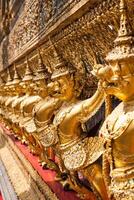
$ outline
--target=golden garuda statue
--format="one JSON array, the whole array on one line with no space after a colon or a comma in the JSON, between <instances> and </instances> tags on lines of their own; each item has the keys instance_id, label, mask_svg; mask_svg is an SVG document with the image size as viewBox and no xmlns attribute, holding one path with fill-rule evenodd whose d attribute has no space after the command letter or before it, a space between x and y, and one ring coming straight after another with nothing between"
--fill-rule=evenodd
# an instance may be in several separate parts
<instances>
[{"instance_id":1,"label":"golden garuda statue","mask_svg":"<svg viewBox=\"0 0 134 200\"><path fill-rule=\"evenodd\" d=\"M19 79L15 68L14 80L12 81L9 75L5 85L1 80L0 90L2 94L0 97L0 117L7 125L11 126L16 135L22 142L26 142L30 148L34 153L38 154L41 164L50 168L52 167L60 173L66 172L68 176L68 181L73 189L80 193L88 195L91 199L95 198L84 187L80 188L77 183L76 176L80 174L88 180L96 198L104 200L134 200L134 138L133 134L134 130L134 40L133 31L127 15L127 6L125 0L120 0L120 11L121 17L120 22L120 26L113 50L106 57L107 65L95 64L92 72L98 79L98 86L97 90L93 96L85 100L79 100L76 91L80 89L75 87L78 86L74 68L69 67L56 52L56 48L54 48L56 65L54 66L54 70L51 77L51 81L48 85L50 78L49 73L44 71L45 69L42 62L39 50L38 55L39 67L36 75L33 79L33 75L29 68L28 59L26 62L26 71L21 83ZM83 124L89 119L94 116L106 99L109 100L110 95L117 97L121 102L106 118L100 130L98 136L93 136L87 135L83 129ZM59 159L58 161L59 169L53 160L49 161L49 150L51 149Z\"/></svg>"},{"instance_id":2,"label":"golden garuda statue","mask_svg":"<svg viewBox=\"0 0 134 200\"><path fill-rule=\"evenodd\" d=\"M134 128L134 40L133 31L128 18L127 7L125 0L121 0L120 5L121 20L120 21L120 28L118 32L118 36L115 41L115 46L113 50L107 55L106 59L109 65L102 68L103 73L101 73L101 76L106 77L110 77L104 81L102 86L106 95L114 95L122 101L113 111L106 119L100 131L100 136L105 139L105 149L103 159L103 172L109 195L109 199L116 200L134 200L134 134L133 136Z\"/></svg>"},{"instance_id":3,"label":"golden garuda statue","mask_svg":"<svg viewBox=\"0 0 134 200\"><path fill-rule=\"evenodd\" d=\"M24 130L25 125L30 119L31 121L32 112L33 108L36 103L40 101L41 97L38 95L37 94L36 87L34 90L33 84L33 80L34 76L31 70L29 65L28 58L26 58L26 71L21 83L21 87L22 86L24 90L25 88L26 98L24 98L20 105L21 115L19 118L19 126L21 129L21 130L23 137L23 141L21 142L27 143L27 134Z\"/></svg>"},{"instance_id":4,"label":"golden garuda statue","mask_svg":"<svg viewBox=\"0 0 134 200\"><path fill-rule=\"evenodd\" d=\"M134 168L133 129L134 124L133 122L134 92L134 68L134 61L133 32L127 16L127 9L125 1L121 0L120 7L121 17L120 24L120 28L118 32L118 36L115 41L115 47L112 52L109 53L106 59L109 64L108 66L100 66L94 70L99 79L98 88L95 94L90 98L83 101L80 101L72 105L61 108L55 117L53 122L56 128L57 126L58 142L58 149L66 169L72 172L79 171L86 177L102 199L108 199L107 194L109 195L109 199L126 200L134 199L134 189L133 191L134 181L133 172ZM113 95L123 101L106 119L100 131L100 137L85 137L81 128L81 124L93 116L100 107L104 100L105 95ZM99 164L98 159L103 153L103 171ZM59 92L57 95L60 96Z\"/></svg>"},{"instance_id":5,"label":"golden garuda statue","mask_svg":"<svg viewBox=\"0 0 134 200\"><path fill-rule=\"evenodd\" d=\"M9 96L5 103L5 104L7 111L6 113L5 111L5 115L7 119L7 123L11 131L12 129L13 131L13 124L12 119L14 111L13 106L12 106L14 102L18 99L19 95L20 87L19 83L21 82L21 79L17 71L15 64L14 65L14 76L12 81L8 81L10 79L8 78L8 79L6 85L7 87L8 85L9 95ZM10 77L10 73L9 75L8 73L9 76L7 76Z\"/></svg>"},{"instance_id":6,"label":"golden garuda statue","mask_svg":"<svg viewBox=\"0 0 134 200\"><path fill-rule=\"evenodd\" d=\"M7 80L6 84L5 84L3 89L5 90L6 94L6 96L2 99L4 100L3 105L3 112L4 110L3 114L4 114L3 116L7 126L9 129L11 126L10 127L11 123L9 118L11 117L9 117L11 113L11 107L12 101L16 98L14 89L13 85L13 81L11 77L10 71L8 68L7 73Z\"/></svg>"},{"instance_id":7,"label":"golden garuda statue","mask_svg":"<svg viewBox=\"0 0 134 200\"><path fill-rule=\"evenodd\" d=\"M4 117L3 119L4 113L3 107L4 103L4 100L6 95L6 91L4 90L5 82L1 76L0 79L0 95L1 93L0 98L0 116L1 122L5 123L4 122Z\"/></svg>"},{"instance_id":8,"label":"golden garuda statue","mask_svg":"<svg viewBox=\"0 0 134 200\"><path fill-rule=\"evenodd\" d=\"M37 101L33 107L32 112L31 119L26 122L24 126L25 133L26 131L27 133L27 138L29 147L31 152L39 156L39 162L41 162L42 146L40 142L38 137L38 133L40 128L44 128L44 123L42 123L46 120L44 118L44 116L41 111L40 113L40 108L42 108L45 104L48 100L49 101L47 89L47 83L50 78L50 74L47 69L43 62L40 50L38 48L38 67L37 71L33 80L33 84L34 90L36 90L37 95L39 95L40 99L38 102ZM44 119L44 121L42 121L43 119ZM45 116L46 118L46 115Z\"/></svg>"},{"instance_id":9,"label":"golden garuda statue","mask_svg":"<svg viewBox=\"0 0 134 200\"><path fill-rule=\"evenodd\" d=\"M68 88L72 89L72 86L68 79L69 78L71 73L72 73L72 69L68 70L66 65L62 59L58 54L55 48L53 46L55 55L54 56L56 64L54 67L55 71L53 72L51 77L52 81L47 86L48 80L48 76L47 78L45 74L43 78L37 77L36 78L36 84L38 88L39 94L42 98L42 100L34 106L33 113L33 117L34 123L36 127L36 134L35 138L37 138L37 147L40 143L43 147L43 151L40 156L40 161L42 165L42 166L52 168L50 167L55 168L56 171L59 171L58 166L56 167L56 165L48 160L47 157L50 157L48 149L50 150L50 147L53 147L57 142L57 135L55 131L55 128L52 123L55 114L65 101L69 101L71 97L69 91L70 91L69 89L67 93L63 92L66 91L66 87L68 86ZM63 93L62 94L62 98L56 97L54 97L57 92ZM62 89L61 86L59 91L57 91L59 85L62 85ZM60 70L62 70L61 74L56 72ZM51 151L52 153L52 148Z\"/></svg>"}]
</instances>

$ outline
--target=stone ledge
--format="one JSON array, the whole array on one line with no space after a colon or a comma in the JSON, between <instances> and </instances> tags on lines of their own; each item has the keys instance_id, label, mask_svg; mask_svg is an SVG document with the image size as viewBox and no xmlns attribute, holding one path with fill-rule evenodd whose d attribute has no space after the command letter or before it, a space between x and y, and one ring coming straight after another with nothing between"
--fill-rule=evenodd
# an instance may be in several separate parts
<instances>
[{"instance_id":1,"label":"stone ledge","mask_svg":"<svg viewBox=\"0 0 134 200\"><path fill-rule=\"evenodd\" d=\"M20 200L42 200L49 199L58 200L58 199L48 186L42 179L39 175L33 168L29 162L20 151L9 137L6 135L2 129L0 129L0 140L1 144L0 151L0 156L3 163L6 169L8 176L17 195Z\"/></svg>"},{"instance_id":2,"label":"stone ledge","mask_svg":"<svg viewBox=\"0 0 134 200\"><path fill-rule=\"evenodd\" d=\"M11 184L7 175L7 173L3 164L1 160L0 161L0 189L2 196L3 200L18 200L18 199L14 190Z\"/></svg>"}]
</instances>

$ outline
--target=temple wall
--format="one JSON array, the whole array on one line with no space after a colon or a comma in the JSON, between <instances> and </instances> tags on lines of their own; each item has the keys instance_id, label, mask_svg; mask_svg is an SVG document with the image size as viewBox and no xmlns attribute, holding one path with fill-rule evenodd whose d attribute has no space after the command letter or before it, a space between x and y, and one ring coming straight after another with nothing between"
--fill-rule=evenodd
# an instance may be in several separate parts
<instances>
[{"instance_id":1,"label":"temple wall","mask_svg":"<svg viewBox=\"0 0 134 200\"><path fill-rule=\"evenodd\" d=\"M61 55L70 66L74 66L78 70L78 75L82 81L81 85L85 85L85 89L83 91L83 99L93 94L89 88L94 88L96 84L94 78L92 78L90 72L94 63L94 59L98 59L98 62L104 63L105 54L113 47L113 41L115 38L117 33L117 29L119 25L119 17L117 0L105 1L107 0L91 0L93 1L85 0L76 0L62 1L58 0L44 1L40 1L36 0L32 1L27 0L17 7L17 2L16 5L16 14L13 13L13 6L8 10L10 18L3 22L3 30L1 38L0 54L1 58L0 61L1 63L0 68L5 70L8 66L12 72L13 63L15 63L20 72L20 76L24 76L25 56L28 55L28 57L31 62L31 67L33 71L36 71L37 66L36 49L40 47L42 52L44 62L50 71L53 71L53 66L54 62L53 56L52 43L55 45ZM2 71L4 77L4 70L3 72Z\"/></svg>"},{"instance_id":2,"label":"temple wall","mask_svg":"<svg viewBox=\"0 0 134 200\"><path fill-rule=\"evenodd\" d=\"M37 47L41 47L44 62L51 72L53 69L53 54L51 46L53 42L62 56L69 64L74 66L77 69L79 69L79 76L86 78L89 86L94 87L93 79L90 76L90 72L94 63L94 56L99 60L97 61L103 63L106 53L109 52L113 45L113 42L116 36L119 25L119 16L117 0L107 1L109 0L91 0L93 1L85 0L79 0L59 1L55 0L47 1L36 1L38 0L30 1L28 0L19 5L15 14L12 13L15 8L9 9L9 13L11 12L10 19L6 18L6 22L3 23L3 31L1 35L0 58L0 69L2 70L10 66L12 72L12 65L14 61L20 70L20 75L24 73L23 67L24 63L25 55L28 55L31 62L31 67L35 71L37 66L36 57L36 51ZM130 17L133 13L132 6L130 0Z\"/></svg>"},{"instance_id":3,"label":"temple wall","mask_svg":"<svg viewBox=\"0 0 134 200\"><path fill-rule=\"evenodd\" d=\"M21 1L17 0L13 1L10 0L8 5L6 1L0 1L0 75L5 82L7 81L7 74L8 68L12 78L14 75L14 64L20 77L23 78L24 76L26 65L26 58L28 58L30 68L35 74L38 67L38 49L40 49L43 61L49 72L53 73L55 69L54 67L55 63L53 46L55 45L58 53L69 67L73 67L76 69L75 76L75 81L79 80L79 85L76 89L79 94L80 94L78 99L82 100L92 96L97 86L97 79L90 73L95 62L103 64L106 64L105 57L109 51L113 48L115 38L117 37L117 32L119 28L119 0L27 0ZM0 132L0 155L2 162L6 168L9 179L10 178L15 191L21 200L25 200L50 199L57 200L58 198L55 194L41 178L36 170L31 165L19 149L15 146L14 141L9 138L1 129ZM98 117L95 115L87 124L87 131L95 126L104 116L104 112L100 112ZM134 29L134 17L132 17L134 13L134 1L128 0L128 5L130 21ZM18 177L17 182L13 177Z\"/></svg>"}]
</instances>

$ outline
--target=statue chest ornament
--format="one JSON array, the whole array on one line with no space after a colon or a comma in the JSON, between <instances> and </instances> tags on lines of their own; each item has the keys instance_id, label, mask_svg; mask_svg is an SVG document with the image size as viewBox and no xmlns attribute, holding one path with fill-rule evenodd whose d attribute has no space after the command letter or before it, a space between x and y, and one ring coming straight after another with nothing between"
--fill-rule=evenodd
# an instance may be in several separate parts
<instances>
[{"instance_id":1,"label":"statue chest ornament","mask_svg":"<svg viewBox=\"0 0 134 200\"><path fill-rule=\"evenodd\" d=\"M58 141L57 131L56 127L52 124L51 119L56 109L61 105L61 101L60 101L56 99L47 97L46 99L38 103L34 108L33 114L34 116L34 122L36 126L38 135L38 137L42 145L46 148L56 144ZM48 107L47 106L45 107L43 107L43 105L45 106L45 102L46 103L49 102ZM45 118L46 120L43 121L43 116L46 115Z\"/></svg>"},{"instance_id":2,"label":"statue chest ornament","mask_svg":"<svg viewBox=\"0 0 134 200\"><path fill-rule=\"evenodd\" d=\"M56 144L58 141L58 137L56 127L49 123L51 122L47 121L46 124L42 125L44 126L39 129L38 130L38 137L42 145L47 148L48 147L49 147Z\"/></svg>"},{"instance_id":3,"label":"statue chest ornament","mask_svg":"<svg viewBox=\"0 0 134 200\"><path fill-rule=\"evenodd\" d=\"M64 160L64 164L67 169L73 171L80 170L95 162L103 153L104 151L103 145L104 139L102 138L98 139L98 137L88 137L84 138L78 138L69 142L70 143L63 144L63 145L61 144L59 148L60 148L61 155L63 160Z\"/></svg>"},{"instance_id":4,"label":"statue chest ornament","mask_svg":"<svg viewBox=\"0 0 134 200\"><path fill-rule=\"evenodd\" d=\"M106 146L105 144L106 150L104 154L104 155L107 160L109 164L110 170L109 178L105 175L108 180L110 177L110 184L108 185L110 193L113 195L116 200L133 200L134 198L134 156L133 143L134 139L133 135L134 125L134 101L130 102L124 103L124 102L117 106L115 110L110 114L104 123L100 131L101 135L105 138L106 142Z\"/></svg>"},{"instance_id":5,"label":"statue chest ornament","mask_svg":"<svg viewBox=\"0 0 134 200\"><path fill-rule=\"evenodd\" d=\"M115 140L121 136L127 129L131 123L134 119L134 106L132 106L128 105L125 109L124 111L124 108L123 103L121 103L107 118L102 127L100 131L100 135L102 135L105 139L109 141L109 140L113 139Z\"/></svg>"},{"instance_id":6,"label":"statue chest ornament","mask_svg":"<svg viewBox=\"0 0 134 200\"><path fill-rule=\"evenodd\" d=\"M66 115L72 108L72 106L71 106L68 108L65 107L69 104L65 102L62 105L62 101L59 100L54 98L52 100L50 97L49 102L51 99L51 105L50 103L51 108L54 108L51 111L53 116L54 114L55 116L53 123L51 121L51 117L50 117L45 121L39 121L36 116L42 108L41 104L36 107L34 112L35 112L34 118L36 126L38 127L38 136L40 141L45 147L49 147L58 143L59 140L58 135L58 127L59 125L62 121ZM56 112L59 107L61 107L61 111L57 112ZM67 111L65 112L60 112L65 109ZM45 113L45 110L44 111Z\"/></svg>"},{"instance_id":7,"label":"statue chest ornament","mask_svg":"<svg viewBox=\"0 0 134 200\"><path fill-rule=\"evenodd\" d=\"M133 138L134 139L133 133L134 125L134 106L130 104L127 104L121 103L108 117L104 123L104 124L101 129L100 132L103 138L105 138L106 143L105 148L106 146L106 152L108 159L111 164L111 169L129 165L129 163L133 163L134 161Z\"/></svg>"},{"instance_id":8,"label":"statue chest ornament","mask_svg":"<svg viewBox=\"0 0 134 200\"><path fill-rule=\"evenodd\" d=\"M104 151L103 142L104 144L104 138L94 137L86 137L81 135L75 134L74 135L67 133L69 134L63 134L61 129L60 126L66 118L69 113L74 109L74 105L77 105L73 103L67 107L67 104L62 106L62 107L58 113L57 113L53 123L54 123L55 127L57 127L57 132L59 139L59 143L58 147L60 152L60 154L64 162L66 169L73 171L80 170L95 162L102 154ZM64 140L68 139L68 142L62 143L60 143L62 138Z\"/></svg>"}]
</instances>

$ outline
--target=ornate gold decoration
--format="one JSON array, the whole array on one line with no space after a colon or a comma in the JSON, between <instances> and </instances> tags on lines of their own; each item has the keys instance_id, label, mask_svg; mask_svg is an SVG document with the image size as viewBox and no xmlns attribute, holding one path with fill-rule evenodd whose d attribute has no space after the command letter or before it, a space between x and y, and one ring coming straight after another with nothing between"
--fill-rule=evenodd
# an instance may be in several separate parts
<instances>
[{"instance_id":1,"label":"ornate gold decoration","mask_svg":"<svg viewBox=\"0 0 134 200\"><path fill-rule=\"evenodd\" d=\"M51 77L52 79L59 78L57 77L68 75L69 73L73 73L74 71L74 69L72 68L68 68L70 67L66 66L67 62L66 64L64 60L63 62L63 58L59 54L57 51L56 46L52 43L51 39L50 42L51 42L54 52L55 63L52 76Z\"/></svg>"},{"instance_id":2,"label":"ornate gold decoration","mask_svg":"<svg viewBox=\"0 0 134 200\"><path fill-rule=\"evenodd\" d=\"M63 96L63 100L58 98L48 97L44 96L42 101L39 102L34 108L34 123L36 124L37 130L37 136L40 142L43 146L44 147L44 151L41 156L40 159L42 163L42 165L45 165L50 163L50 161L48 162L45 153L46 155L46 148L50 147L56 144L57 142L57 135L55 129L55 128L52 124L51 126L52 120L56 110L58 110L64 100L66 100L66 98L67 97ZM64 80L66 80L66 76L70 75L69 74L69 70L68 73L63 73L63 71L66 72L63 69L66 69L65 63L64 62L60 56L58 54L55 47L53 47L55 54L54 58L56 59L56 67L58 66L57 70L52 74L51 78L56 82L57 80L61 80L61 83L64 84ZM55 88L57 90L55 91L56 93L58 88L58 90L61 89L56 86L53 81L53 83L48 84L48 89L50 96L52 96L51 92L54 90L51 88ZM61 70L61 68L62 69L62 73ZM67 83L69 83L68 80Z\"/></svg>"},{"instance_id":3,"label":"ornate gold decoration","mask_svg":"<svg viewBox=\"0 0 134 200\"><path fill-rule=\"evenodd\" d=\"M32 111L31 119L26 122L25 125L24 129L28 134L27 138L29 141L29 145L32 152L36 154L40 155L40 150L42 153L42 150L40 142L37 140L38 136L35 136L37 131L38 130L36 130L38 126L36 124L36 120L34 120L34 116L36 119L36 110L38 106L39 103L39 106L47 95L47 86L46 88L47 81L50 77L50 75L44 64L42 60L41 54L39 48L38 50L38 68L34 78L34 81L36 81L36 84L32 85L36 88L37 95L38 93L40 97L40 101L35 104Z\"/></svg>"},{"instance_id":4,"label":"ornate gold decoration","mask_svg":"<svg viewBox=\"0 0 134 200\"><path fill-rule=\"evenodd\" d=\"M122 101L106 119L99 133L106 139L105 146L106 150L105 151L103 159L103 172L108 191L109 191L109 198L112 199L123 200L127 199L129 200L134 198L133 187L133 182L134 178L133 171L133 159L134 153L132 149L133 143L133 112L134 94L133 85L134 77L133 75L134 71L133 67L134 63L134 55L133 32L127 14L127 6L125 0L120 0L120 12L121 16L120 23L120 28L118 32L118 35L115 41L115 45L114 49L110 52L106 58L109 64L106 68L109 75L109 80L105 80L105 84L103 86L105 93L109 95L113 95L117 97ZM105 71L102 75L106 76Z\"/></svg>"},{"instance_id":5,"label":"ornate gold decoration","mask_svg":"<svg viewBox=\"0 0 134 200\"><path fill-rule=\"evenodd\" d=\"M9 69L7 71L7 83L6 84L7 86L11 84L12 80Z\"/></svg>"},{"instance_id":6,"label":"ornate gold decoration","mask_svg":"<svg viewBox=\"0 0 134 200\"><path fill-rule=\"evenodd\" d=\"M34 88L33 79L34 77L32 71L31 72L29 64L28 62L28 58L26 58L26 71L23 79L22 80L22 87L24 87L26 92L26 98L21 102L20 107L21 111L21 115L19 119L19 125L21 128L21 129L23 136L23 141L27 143L27 132L25 131L24 130L26 123L31 120L32 115L32 111L35 104L40 101L41 98L36 93L36 88Z\"/></svg>"},{"instance_id":7,"label":"ornate gold decoration","mask_svg":"<svg viewBox=\"0 0 134 200\"><path fill-rule=\"evenodd\" d=\"M26 57L26 67L25 74L22 80L23 82L24 80L24 82L33 80L33 75L32 71L29 66L28 59L28 57Z\"/></svg>"},{"instance_id":8,"label":"ornate gold decoration","mask_svg":"<svg viewBox=\"0 0 134 200\"><path fill-rule=\"evenodd\" d=\"M45 4L41 7L43 1L36 1L32 4L26 3L25 12L20 18L9 36L9 48L13 47L12 51L14 55L13 59L28 50L29 54L26 58L26 68L24 76L20 81L17 71L22 69L22 59L17 61L21 65L17 68L15 63L13 71L7 71L7 84L1 83L0 90L2 94L0 97L0 115L3 119L3 122L15 132L15 136L23 142L27 143L32 153L37 154L42 165L55 170L61 175L64 171L68 173L67 180L77 192L87 194L87 190L78 186L77 181L77 174L82 173L88 180L97 197L106 200L108 199L107 192L110 199L124 200L134 199L133 188L134 175L133 128L134 88L133 84L134 80L134 72L133 65L134 59L133 32L127 16L127 8L125 0L121 0L120 5L121 20L117 38L114 41L115 45L114 49L107 55L105 63L104 56L112 48L112 41L115 37L118 21L117 5L118 1L112 0L109 4L109 0L96 5L96 9L92 8L81 17L70 25L66 26L62 31L56 33L48 32L53 22L52 18L54 15L55 10L53 10L54 2L44 0ZM106 119L100 131L100 136L90 137L85 134L84 123L93 117L99 110L105 99L105 103ZM38 39L44 27L47 36L45 44L33 52L29 50L31 46L38 33ZM110 95L114 95L123 101L111 114L111 106ZM86 84L86 79L89 80L91 92L87 98L79 96ZM96 80L92 81L92 77L90 74L93 63L95 64L92 73L99 79L97 91L93 95L91 90L95 88L96 84ZM50 160L50 149L59 158L58 165ZM46 16L42 19L38 20L42 10L46 10ZM37 70L33 66L33 72L30 67L30 63L37 65L38 61L38 66ZM103 166L101 166L98 160L103 155ZM101 64L94 63L94 56ZM53 36L48 41L49 34ZM12 57L9 49L9 59ZM48 70L52 72L51 79ZM50 64L46 68L45 63ZM104 36L107 30L107 37ZM84 81L80 78L84 76ZM13 73L14 72L14 78L12 81ZM29 13L27 9L31 9ZM35 11L33 15L32 9Z\"/></svg>"},{"instance_id":9,"label":"ornate gold decoration","mask_svg":"<svg viewBox=\"0 0 134 200\"><path fill-rule=\"evenodd\" d=\"M75 171L86 167L90 164L94 163L100 156L102 154L104 150L102 144L104 140L103 139L98 141L98 137L90 137L88 138L79 139L73 140L73 141L66 144L61 145L60 148L63 160L66 167L69 171L71 170Z\"/></svg>"},{"instance_id":10,"label":"ornate gold decoration","mask_svg":"<svg viewBox=\"0 0 134 200\"><path fill-rule=\"evenodd\" d=\"M34 79L35 81L42 80L46 81L46 80L50 78L50 74L47 69L43 62L42 57L40 51L40 49L38 49L38 68L35 75Z\"/></svg>"},{"instance_id":11,"label":"ornate gold decoration","mask_svg":"<svg viewBox=\"0 0 134 200\"><path fill-rule=\"evenodd\" d=\"M21 81L21 79L16 68L15 63L14 66L14 78L12 84L15 85L20 83Z\"/></svg>"},{"instance_id":12,"label":"ornate gold decoration","mask_svg":"<svg viewBox=\"0 0 134 200\"><path fill-rule=\"evenodd\" d=\"M98 182L97 178L93 177L91 173L90 176L91 177L87 177L87 173L90 167L90 165L94 163L102 154L104 150L103 147L104 140L97 137L95 138L87 138L82 136L82 130L80 126L80 124L86 121L95 114L100 107L104 100L104 94L102 90L98 89L91 99L84 100L79 102L76 101L75 103L71 105L67 105L59 110L54 119L54 124L57 128L58 138L59 138L58 147L61 157L63 160L65 167L70 171L81 170L88 179L91 183L91 179L93 185L103 199L107 199L107 197L103 180L102 175L98 175L100 176L100 181ZM101 194L101 189L103 192L103 194ZM95 173L100 173L99 171Z\"/></svg>"}]
</instances>

